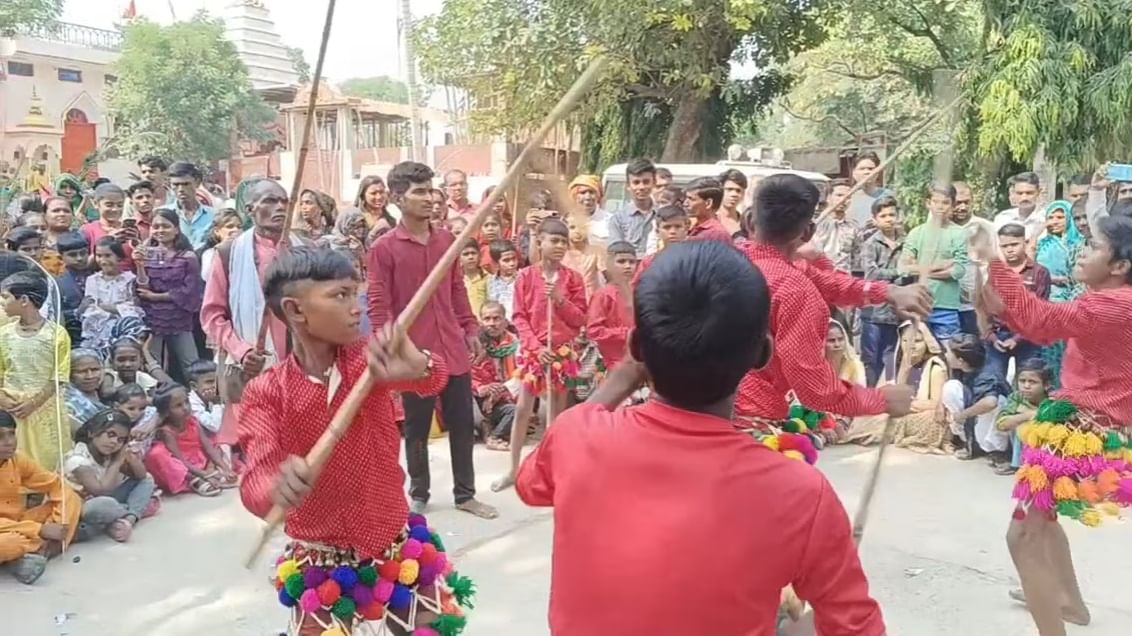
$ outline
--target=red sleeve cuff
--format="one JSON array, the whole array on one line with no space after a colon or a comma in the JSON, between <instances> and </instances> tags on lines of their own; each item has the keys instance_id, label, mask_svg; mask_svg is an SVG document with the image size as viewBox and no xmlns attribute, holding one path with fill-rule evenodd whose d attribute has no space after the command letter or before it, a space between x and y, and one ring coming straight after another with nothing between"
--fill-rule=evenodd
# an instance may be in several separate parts
<instances>
[{"instance_id":1,"label":"red sleeve cuff","mask_svg":"<svg viewBox=\"0 0 1132 636\"><path fill-rule=\"evenodd\" d=\"M869 280L865 282L864 292L868 303L872 305L877 305L886 304L888 297L889 283L884 281Z\"/></svg>"}]
</instances>

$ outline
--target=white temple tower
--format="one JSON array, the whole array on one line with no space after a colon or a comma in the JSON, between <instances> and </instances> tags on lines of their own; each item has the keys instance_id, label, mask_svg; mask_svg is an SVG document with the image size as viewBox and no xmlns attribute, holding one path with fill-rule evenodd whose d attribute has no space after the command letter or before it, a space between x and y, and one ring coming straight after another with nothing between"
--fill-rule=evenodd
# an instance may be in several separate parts
<instances>
[{"instance_id":1,"label":"white temple tower","mask_svg":"<svg viewBox=\"0 0 1132 636\"><path fill-rule=\"evenodd\" d=\"M225 7L222 15L226 28L226 36L234 45L242 62L246 66L254 89L259 90L295 87L300 81L289 54L288 49L275 29L275 25L263 0L234 0Z\"/></svg>"}]
</instances>

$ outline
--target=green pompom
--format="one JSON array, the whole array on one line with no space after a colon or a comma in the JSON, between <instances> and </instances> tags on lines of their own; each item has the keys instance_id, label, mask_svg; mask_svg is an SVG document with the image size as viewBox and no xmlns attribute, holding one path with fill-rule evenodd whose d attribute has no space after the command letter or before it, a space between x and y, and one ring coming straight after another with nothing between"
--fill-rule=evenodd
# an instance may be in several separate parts
<instances>
[{"instance_id":1,"label":"green pompom","mask_svg":"<svg viewBox=\"0 0 1132 636\"><path fill-rule=\"evenodd\" d=\"M290 596L298 601L305 590L304 580L302 574L296 573L288 577L285 582L284 586Z\"/></svg>"},{"instance_id":2,"label":"green pompom","mask_svg":"<svg viewBox=\"0 0 1132 636\"><path fill-rule=\"evenodd\" d=\"M367 587L371 587L376 583L377 575L375 568L371 566L365 566L357 570L359 581Z\"/></svg>"},{"instance_id":3,"label":"green pompom","mask_svg":"<svg viewBox=\"0 0 1132 636\"><path fill-rule=\"evenodd\" d=\"M353 618L356 612L356 604L352 599L345 597L341 597L334 604L331 609L331 613L338 618L344 621Z\"/></svg>"},{"instance_id":4,"label":"green pompom","mask_svg":"<svg viewBox=\"0 0 1132 636\"><path fill-rule=\"evenodd\" d=\"M469 609L474 609L474 605L473 600L476 593L476 587L474 582L468 577L462 576L455 572L451 572L446 579L446 583L452 592L458 604Z\"/></svg>"},{"instance_id":5,"label":"green pompom","mask_svg":"<svg viewBox=\"0 0 1132 636\"><path fill-rule=\"evenodd\" d=\"M462 616L458 616L451 614L443 614L435 621L429 625L442 636L457 636L462 633L466 626L466 618Z\"/></svg>"},{"instance_id":6,"label":"green pompom","mask_svg":"<svg viewBox=\"0 0 1132 636\"><path fill-rule=\"evenodd\" d=\"M1039 422L1063 423L1067 422L1077 414L1077 407L1070 402L1062 400L1046 399L1040 406L1035 416L1035 420Z\"/></svg>"},{"instance_id":7,"label":"green pompom","mask_svg":"<svg viewBox=\"0 0 1132 636\"><path fill-rule=\"evenodd\" d=\"M784 432L796 434L801 432L801 428L798 423L795 419L790 419L783 423L782 428Z\"/></svg>"},{"instance_id":8,"label":"green pompom","mask_svg":"<svg viewBox=\"0 0 1132 636\"><path fill-rule=\"evenodd\" d=\"M430 540L431 542L439 552L446 552L443 542L437 532L432 532L430 536Z\"/></svg>"},{"instance_id":9,"label":"green pompom","mask_svg":"<svg viewBox=\"0 0 1132 636\"><path fill-rule=\"evenodd\" d=\"M1114 431L1108 431L1106 438L1104 448L1107 451L1117 451L1121 449L1123 445L1120 435Z\"/></svg>"},{"instance_id":10,"label":"green pompom","mask_svg":"<svg viewBox=\"0 0 1132 636\"><path fill-rule=\"evenodd\" d=\"M1078 519L1086 508L1086 504L1081 501L1062 501L1057 504L1057 511L1059 515L1074 519Z\"/></svg>"}]
</instances>

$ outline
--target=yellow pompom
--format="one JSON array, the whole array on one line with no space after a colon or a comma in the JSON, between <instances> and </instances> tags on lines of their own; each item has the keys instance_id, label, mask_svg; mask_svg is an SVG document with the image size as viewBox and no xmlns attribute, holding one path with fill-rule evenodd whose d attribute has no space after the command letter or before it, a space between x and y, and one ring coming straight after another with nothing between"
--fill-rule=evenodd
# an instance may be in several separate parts
<instances>
[{"instance_id":1,"label":"yellow pompom","mask_svg":"<svg viewBox=\"0 0 1132 636\"><path fill-rule=\"evenodd\" d=\"M1065 455L1071 457L1080 457L1087 454L1087 448L1088 444L1085 435L1079 431L1073 431L1065 441L1062 450Z\"/></svg>"},{"instance_id":2,"label":"yellow pompom","mask_svg":"<svg viewBox=\"0 0 1132 636\"><path fill-rule=\"evenodd\" d=\"M1070 431L1068 427L1062 424L1057 424L1049 427L1045 432L1045 442L1053 446L1057 446L1063 443L1070 435Z\"/></svg>"},{"instance_id":3,"label":"yellow pompom","mask_svg":"<svg viewBox=\"0 0 1132 636\"><path fill-rule=\"evenodd\" d=\"M797 425L799 429L798 433L804 434L810 430L804 421L798 418L794 418L792 421Z\"/></svg>"},{"instance_id":4,"label":"yellow pompom","mask_svg":"<svg viewBox=\"0 0 1132 636\"><path fill-rule=\"evenodd\" d=\"M777 451L779 450L779 440L777 436L769 436L762 440L763 444L772 450Z\"/></svg>"},{"instance_id":5,"label":"yellow pompom","mask_svg":"<svg viewBox=\"0 0 1132 636\"><path fill-rule=\"evenodd\" d=\"M1048 487L1049 483L1048 477L1042 468L1038 466L1032 465L1029 469L1027 476L1028 481L1032 492L1043 490Z\"/></svg>"},{"instance_id":6,"label":"yellow pompom","mask_svg":"<svg viewBox=\"0 0 1132 636\"><path fill-rule=\"evenodd\" d=\"M1101 522L1101 516L1098 511L1091 509L1086 509L1080 515L1079 520L1085 525L1091 527L1097 527Z\"/></svg>"},{"instance_id":7,"label":"yellow pompom","mask_svg":"<svg viewBox=\"0 0 1132 636\"><path fill-rule=\"evenodd\" d=\"M1132 448L1125 448L1123 451L1123 458L1125 462L1132 463Z\"/></svg>"},{"instance_id":8,"label":"yellow pompom","mask_svg":"<svg viewBox=\"0 0 1132 636\"><path fill-rule=\"evenodd\" d=\"M1103 502L1095 506L1095 508L1105 515L1112 516L1120 516L1120 508L1117 504L1110 502Z\"/></svg>"},{"instance_id":9,"label":"yellow pompom","mask_svg":"<svg viewBox=\"0 0 1132 636\"><path fill-rule=\"evenodd\" d=\"M276 573L279 580L285 581L292 575L299 573L299 565L294 559L288 559L278 565Z\"/></svg>"},{"instance_id":10,"label":"yellow pompom","mask_svg":"<svg viewBox=\"0 0 1132 636\"><path fill-rule=\"evenodd\" d=\"M411 585L416 582L419 575L419 563L414 559L406 559L401 562L401 566L398 579L403 585Z\"/></svg>"},{"instance_id":11,"label":"yellow pompom","mask_svg":"<svg viewBox=\"0 0 1132 636\"><path fill-rule=\"evenodd\" d=\"M805 462L805 457L801 452L794 450L788 450L781 453L786 457L795 460L801 461Z\"/></svg>"},{"instance_id":12,"label":"yellow pompom","mask_svg":"<svg viewBox=\"0 0 1132 636\"><path fill-rule=\"evenodd\" d=\"M1015 478L1016 482L1021 482L1027 480L1029 472L1030 466L1025 464L1018 468L1015 474Z\"/></svg>"},{"instance_id":13,"label":"yellow pompom","mask_svg":"<svg viewBox=\"0 0 1132 636\"><path fill-rule=\"evenodd\" d=\"M1076 500L1078 493L1076 485L1069 477L1062 476L1056 479L1053 486L1053 493L1056 500L1061 501L1067 501Z\"/></svg>"},{"instance_id":14,"label":"yellow pompom","mask_svg":"<svg viewBox=\"0 0 1132 636\"><path fill-rule=\"evenodd\" d=\"M1090 432L1085 434L1085 441L1086 453L1091 456L1102 455L1104 451L1104 441L1094 433Z\"/></svg>"},{"instance_id":15,"label":"yellow pompom","mask_svg":"<svg viewBox=\"0 0 1132 636\"><path fill-rule=\"evenodd\" d=\"M1025 424L1019 430L1019 435L1023 442L1026 446L1036 448L1041 446L1042 442L1039 432L1039 425L1033 424Z\"/></svg>"},{"instance_id":16,"label":"yellow pompom","mask_svg":"<svg viewBox=\"0 0 1132 636\"><path fill-rule=\"evenodd\" d=\"M330 628L323 631L320 636L349 636L348 633L338 626L334 626Z\"/></svg>"}]
</instances>

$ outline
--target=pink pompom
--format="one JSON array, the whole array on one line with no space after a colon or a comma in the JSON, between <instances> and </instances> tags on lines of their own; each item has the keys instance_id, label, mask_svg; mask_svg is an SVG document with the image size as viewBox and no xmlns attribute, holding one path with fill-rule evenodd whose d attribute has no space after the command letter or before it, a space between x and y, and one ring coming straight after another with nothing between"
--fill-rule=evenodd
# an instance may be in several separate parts
<instances>
[{"instance_id":1,"label":"pink pompom","mask_svg":"<svg viewBox=\"0 0 1132 636\"><path fill-rule=\"evenodd\" d=\"M394 583L381 578L375 585L373 591L373 596L375 601L384 605L389 602L395 588Z\"/></svg>"},{"instance_id":2,"label":"pink pompom","mask_svg":"<svg viewBox=\"0 0 1132 636\"><path fill-rule=\"evenodd\" d=\"M1119 482L1117 491L1114 493L1113 497L1116 502L1124 506L1128 506L1132 505L1132 478L1124 478Z\"/></svg>"},{"instance_id":3,"label":"pink pompom","mask_svg":"<svg viewBox=\"0 0 1132 636\"><path fill-rule=\"evenodd\" d=\"M439 632L438 632L430 627L419 627L412 632L412 636L439 636Z\"/></svg>"},{"instance_id":4,"label":"pink pompom","mask_svg":"<svg viewBox=\"0 0 1132 636\"><path fill-rule=\"evenodd\" d=\"M415 539L409 539L401 546L401 555L402 559L417 559L421 556L423 549L421 542Z\"/></svg>"},{"instance_id":5,"label":"pink pompom","mask_svg":"<svg viewBox=\"0 0 1132 636\"><path fill-rule=\"evenodd\" d=\"M1055 503L1052 491L1049 487L1034 494L1032 498L1032 505L1038 509L1047 512L1053 511L1055 507Z\"/></svg>"},{"instance_id":6,"label":"pink pompom","mask_svg":"<svg viewBox=\"0 0 1132 636\"><path fill-rule=\"evenodd\" d=\"M1024 502L1029 500L1032 494L1029 483L1026 479L1023 479L1016 483L1013 492L1013 499Z\"/></svg>"},{"instance_id":7,"label":"pink pompom","mask_svg":"<svg viewBox=\"0 0 1132 636\"><path fill-rule=\"evenodd\" d=\"M311 613L319 611L322 607L321 601L316 590L314 589L306 589L301 596L299 605L304 612Z\"/></svg>"},{"instance_id":8,"label":"pink pompom","mask_svg":"<svg viewBox=\"0 0 1132 636\"><path fill-rule=\"evenodd\" d=\"M438 553L435 561L432 566L438 571L445 574L445 569L448 563L446 553Z\"/></svg>"}]
</instances>

